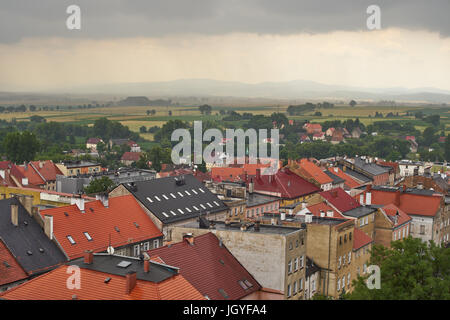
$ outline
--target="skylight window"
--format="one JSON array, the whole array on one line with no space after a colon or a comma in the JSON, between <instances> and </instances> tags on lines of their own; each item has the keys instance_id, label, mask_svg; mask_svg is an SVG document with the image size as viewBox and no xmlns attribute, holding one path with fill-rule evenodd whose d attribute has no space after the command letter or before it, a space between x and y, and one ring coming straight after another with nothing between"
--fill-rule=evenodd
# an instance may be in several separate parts
<instances>
[{"instance_id":1,"label":"skylight window","mask_svg":"<svg viewBox=\"0 0 450 320\"><path fill-rule=\"evenodd\" d=\"M184 212L180 209L177 210L182 214L184 214Z\"/></svg>"},{"instance_id":2,"label":"skylight window","mask_svg":"<svg viewBox=\"0 0 450 320\"><path fill-rule=\"evenodd\" d=\"M244 279L245 286L246 284L248 288L249 286L249 288L253 286L252 282L251 284L247 279Z\"/></svg>"},{"instance_id":3,"label":"skylight window","mask_svg":"<svg viewBox=\"0 0 450 320\"><path fill-rule=\"evenodd\" d=\"M195 206L192 207L197 211L199 211L199 208Z\"/></svg>"},{"instance_id":4,"label":"skylight window","mask_svg":"<svg viewBox=\"0 0 450 320\"><path fill-rule=\"evenodd\" d=\"M186 189L185 192L188 196L192 196L191 195Z\"/></svg>"},{"instance_id":5,"label":"skylight window","mask_svg":"<svg viewBox=\"0 0 450 320\"><path fill-rule=\"evenodd\" d=\"M154 196L156 200L157 199L158 201L162 201L161 200L158 196Z\"/></svg>"},{"instance_id":6,"label":"skylight window","mask_svg":"<svg viewBox=\"0 0 450 320\"><path fill-rule=\"evenodd\" d=\"M176 196L172 193L169 194L173 197L172 198L176 199Z\"/></svg>"},{"instance_id":7,"label":"skylight window","mask_svg":"<svg viewBox=\"0 0 450 320\"><path fill-rule=\"evenodd\" d=\"M153 200L149 197L147 197L147 200L151 203L153 203Z\"/></svg>"},{"instance_id":8,"label":"skylight window","mask_svg":"<svg viewBox=\"0 0 450 320\"><path fill-rule=\"evenodd\" d=\"M206 192L201 188L199 188L199 192L200 190L203 194L204 193Z\"/></svg>"},{"instance_id":9,"label":"skylight window","mask_svg":"<svg viewBox=\"0 0 450 320\"><path fill-rule=\"evenodd\" d=\"M88 232L83 232L83 233L87 239L88 241L92 241L92 237L90 236Z\"/></svg>"},{"instance_id":10,"label":"skylight window","mask_svg":"<svg viewBox=\"0 0 450 320\"><path fill-rule=\"evenodd\" d=\"M169 200L169 199L165 194L161 195L167 200Z\"/></svg>"},{"instance_id":11,"label":"skylight window","mask_svg":"<svg viewBox=\"0 0 450 320\"><path fill-rule=\"evenodd\" d=\"M214 208L213 207L208 201L207 204L210 208Z\"/></svg>"},{"instance_id":12,"label":"skylight window","mask_svg":"<svg viewBox=\"0 0 450 320\"><path fill-rule=\"evenodd\" d=\"M241 287L245 290L249 289L248 288L248 286L241 280L238 281L238 282Z\"/></svg>"},{"instance_id":13,"label":"skylight window","mask_svg":"<svg viewBox=\"0 0 450 320\"><path fill-rule=\"evenodd\" d=\"M179 197L183 197L183 194L181 192L177 192L178 194L179 195L181 196Z\"/></svg>"},{"instance_id":14,"label":"skylight window","mask_svg":"<svg viewBox=\"0 0 450 320\"><path fill-rule=\"evenodd\" d=\"M215 205L216 204L217 206L221 206L220 205L217 201L213 201Z\"/></svg>"},{"instance_id":15,"label":"skylight window","mask_svg":"<svg viewBox=\"0 0 450 320\"><path fill-rule=\"evenodd\" d=\"M197 195L198 194L196 190L192 189L192 192Z\"/></svg>"},{"instance_id":16,"label":"skylight window","mask_svg":"<svg viewBox=\"0 0 450 320\"><path fill-rule=\"evenodd\" d=\"M187 207L185 208L187 212L188 210L189 213L193 212Z\"/></svg>"},{"instance_id":17,"label":"skylight window","mask_svg":"<svg viewBox=\"0 0 450 320\"><path fill-rule=\"evenodd\" d=\"M206 209L206 207L202 204L199 205L204 209Z\"/></svg>"},{"instance_id":18,"label":"skylight window","mask_svg":"<svg viewBox=\"0 0 450 320\"><path fill-rule=\"evenodd\" d=\"M131 262L123 260L124 261L122 261L116 265L118 266L116 267L125 268L126 268L131 265Z\"/></svg>"},{"instance_id":19,"label":"skylight window","mask_svg":"<svg viewBox=\"0 0 450 320\"><path fill-rule=\"evenodd\" d=\"M165 217L169 217L169 216L166 212L162 212L162 213Z\"/></svg>"},{"instance_id":20,"label":"skylight window","mask_svg":"<svg viewBox=\"0 0 450 320\"><path fill-rule=\"evenodd\" d=\"M229 299L229 297L225 291L225 290L221 288L218 290L220 292L218 293L222 293L221 294L225 299Z\"/></svg>"},{"instance_id":21,"label":"skylight window","mask_svg":"<svg viewBox=\"0 0 450 320\"><path fill-rule=\"evenodd\" d=\"M72 245L76 244L76 243L73 238L69 235L68 234L67 238Z\"/></svg>"},{"instance_id":22,"label":"skylight window","mask_svg":"<svg viewBox=\"0 0 450 320\"><path fill-rule=\"evenodd\" d=\"M170 210L170 213L175 216L176 216L176 213L174 211Z\"/></svg>"}]
</instances>

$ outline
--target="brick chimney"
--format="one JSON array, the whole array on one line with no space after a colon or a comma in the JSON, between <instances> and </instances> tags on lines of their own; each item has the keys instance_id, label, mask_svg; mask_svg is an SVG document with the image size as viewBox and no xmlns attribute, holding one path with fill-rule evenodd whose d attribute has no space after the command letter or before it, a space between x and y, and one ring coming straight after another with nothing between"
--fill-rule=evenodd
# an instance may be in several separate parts
<instances>
[{"instance_id":1,"label":"brick chimney","mask_svg":"<svg viewBox=\"0 0 450 320\"><path fill-rule=\"evenodd\" d=\"M135 287L136 285L137 279L137 275L135 271L131 271L126 274L126 294L130 294Z\"/></svg>"},{"instance_id":2,"label":"brick chimney","mask_svg":"<svg viewBox=\"0 0 450 320\"><path fill-rule=\"evenodd\" d=\"M91 250L86 250L84 253L84 264L92 264L93 262L93 251Z\"/></svg>"},{"instance_id":3,"label":"brick chimney","mask_svg":"<svg viewBox=\"0 0 450 320\"><path fill-rule=\"evenodd\" d=\"M184 235L183 236L183 240L187 242L188 244L193 245L194 245L194 235L193 237L192 233L188 233Z\"/></svg>"},{"instance_id":4,"label":"brick chimney","mask_svg":"<svg viewBox=\"0 0 450 320\"><path fill-rule=\"evenodd\" d=\"M145 261L144 259L144 272L147 273L149 272L150 268L150 260L146 259Z\"/></svg>"}]
</instances>

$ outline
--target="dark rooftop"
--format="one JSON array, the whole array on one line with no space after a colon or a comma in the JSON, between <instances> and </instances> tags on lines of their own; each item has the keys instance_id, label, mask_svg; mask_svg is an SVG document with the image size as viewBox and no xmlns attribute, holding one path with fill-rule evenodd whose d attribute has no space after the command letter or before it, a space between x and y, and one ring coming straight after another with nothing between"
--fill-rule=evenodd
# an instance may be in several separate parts
<instances>
[{"instance_id":1,"label":"dark rooftop","mask_svg":"<svg viewBox=\"0 0 450 320\"><path fill-rule=\"evenodd\" d=\"M241 223L231 223L228 227L224 221L210 221L210 223L214 224L214 228L217 230L226 230L240 232L256 233L265 234L275 234L286 235L298 231L302 228L296 227L290 227L274 225L260 224L259 232L255 230L255 223L247 223L248 227L245 231L241 231ZM180 227L191 228L199 228L199 222L190 222L180 226Z\"/></svg>"},{"instance_id":2,"label":"dark rooftop","mask_svg":"<svg viewBox=\"0 0 450 320\"><path fill-rule=\"evenodd\" d=\"M137 279L158 283L167 279L178 273L178 269L177 268L158 263L150 260L150 272L144 272L144 261L137 258L116 255L102 254L94 254L92 264L84 264L84 258L73 260L67 264L76 265L82 268L120 276L124 276L131 271L136 272Z\"/></svg>"},{"instance_id":3,"label":"dark rooftop","mask_svg":"<svg viewBox=\"0 0 450 320\"><path fill-rule=\"evenodd\" d=\"M198 217L200 213L214 213L229 210L223 201L222 201L191 174L181 176L169 177L123 184L135 197L163 223L169 223L188 219L194 217Z\"/></svg>"},{"instance_id":4,"label":"dark rooftop","mask_svg":"<svg viewBox=\"0 0 450 320\"><path fill-rule=\"evenodd\" d=\"M66 261L67 260L64 254L57 246L57 245L48 238L39 224L32 218L19 201L13 198L0 200L0 237L10 251L24 270L29 274L36 274L42 272ZM11 211L10 204L17 201L18 205L18 227L14 226L11 221Z\"/></svg>"},{"instance_id":5,"label":"dark rooftop","mask_svg":"<svg viewBox=\"0 0 450 320\"><path fill-rule=\"evenodd\" d=\"M356 218L359 218L367 215L376 211L377 209L378 208L373 208L370 206L361 206L350 210L343 213L344 216L348 216Z\"/></svg>"},{"instance_id":6,"label":"dark rooftop","mask_svg":"<svg viewBox=\"0 0 450 320\"><path fill-rule=\"evenodd\" d=\"M249 193L247 199L246 204L247 208L250 207L256 206L272 202L279 200L279 198L255 193Z\"/></svg>"},{"instance_id":7,"label":"dark rooftop","mask_svg":"<svg viewBox=\"0 0 450 320\"><path fill-rule=\"evenodd\" d=\"M357 179L358 180L362 181L364 183L373 181L370 178L347 167L344 173L347 174L352 177ZM338 167L342 170L343 170L343 166L342 165L338 165Z\"/></svg>"},{"instance_id":8,"label":"dark rooftop","mask_svg":"<svg viewBox=\"0 0 450 320\"><path fill-rule=\"evenodd\" d=\"M389 169L378 165L375 163L366 162L365 160L357 157L356 159L355 157L355 166L360 168L366 172L373 175L378 175L383 174L389 172Z\"/></svg>"},{"instance_id":9,"label":"dark rooftop","mask_svg":"<svg viewBox=\"0 0 450 320\"><path fill-rule=\"evenodd\" d=\"M328 175L333 181L332 184L334 185L338 184L346 182L345 181L345 180L338 176L333 174L333 173L328 170L324 171L324 173Z\"/></svg>"}]
</instances>

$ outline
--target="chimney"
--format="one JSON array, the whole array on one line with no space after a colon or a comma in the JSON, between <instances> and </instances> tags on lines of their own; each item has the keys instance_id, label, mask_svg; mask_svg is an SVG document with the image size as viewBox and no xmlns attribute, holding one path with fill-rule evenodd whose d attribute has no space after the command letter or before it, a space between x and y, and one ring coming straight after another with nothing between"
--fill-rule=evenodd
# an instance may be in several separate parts
<instances>
[{"instance_id":1,"label":"chimney","mask_svg":"<svg viewBox=\"0 0 450 320\"><path fill-rule=\"evenodd\" d=\"M256 170L256 179L260 179L261 177L261 170L262 169L258 168Z\"/></svg>"},{"instance_id":2,"label":"chimney","mask_svg":"<svg viewBox=\"0 0 450 320\"><path fill-rule=\"evenodd\" d=\"M183 240L187 242L188 244L193 245L194 245L194 238L192 233L188 233L184 235L183 236Z\"/></svg>"},{"instance_id":3,"label":"chimney","mask_svg":"<svg viewBox=\"0 0 450 320\"><path fill-rule=\"evenodd\" d=\"M150 260L146 259L145 261L144 259L144 272L147 273L149 272L150 268Z\"/></svg>"},{"instance_id":4,"label":"chimney","mask_svg":"<svg viewBox=\"0 0 450 320\"><path fill-rule=\"evenodd\" d=\"M18 203L16 198L13 198L13 199L10 205L11 209L11 221L13 225L17 227L18 225Z\"/></svg>"},{"instance_id":5,"label":"chimney","mask_svg":"<svg viewBox=\"0 0 450 320\"><path fill-rule=\"evenodd\" d=\"M126 294L130 294L136 285L137 279L137 275L135 271L131 271L126 274Z\"/></svg>"},{"instance_id":6,"label":"chimney","mask_svg":"<svg viewBox=\"0 0 450 320\"><path fill-rule=\"evenodd\" d=\"M0 172L0 177L3 179L5 179L5 170L1 169Z\"/></svg>"},{"instance_id":7,"label":"chimney","mask_svg":"<svg viewBox=\"0 0 450 320\"><path fill-rule=\"evenodd\" d=\"M397 190L395 193L395 197L394 204L397 206L401 205L400 204L400 190Z\"/></svg>"},{"instance_id":8,"label":"chimney","mask_svg":"<svg viewBox=\"0 0 450 320\"><path fill-rule=\"evenodd\" d=\"M305 223L310 223L312 222L312 218L314 216L310 213L306 213L305 216Z\"/></svg>"},{"instance_id":9,"label":"chimney","mask_svg":"<svg viewBox=\"0 0 450 320\"><path fill-rule=\"evenodd\" d=\"M31 217L32 213L33 197L31 196L25 196L24 199L23 204L26 210L29 214Z\"/></svg>"},{"instance_id":10,"label":"chimney","mask_svg":"<svg viewBox=\"0 0 450 320\"><path fill-rule=\"evenodd\" d=\"M84 264L92 264L93 262L93 251L91 250L86 250L84 253Z\"/></svg>"},{"instance_id":11,"label":"chimney","mask_svg":"<svg viewBox=\"0 0 450 320\"><path fill-rule=\"evenodd\" d=\"M109 204L109 195L107 193L103 193L101 194L97 194L96 196L96 200L100 200L105 208L108 208Z\"/></svg>"},{"instance_id":12,"label":"chimney","mask_svg":"<svg viewBox=\"0 0 450 320\"><path fill-rule=\"evenodd\" d=\"M252 194L254 191L254 186L253 179L252 177L249 183L249 194Z\"/></svg>"},{"instance_id":13,"label":"chimney","mask_svg":"<svg viewBox=\"0 0 450 320\"><path fill-rule=\"evenodd\" d=\"M42 169L44 165L45 164L41 161L39 161L39 167Z\"/></svg>"},{"instance_id":14,"label":"chimney","mask_svg":"<svg viewBox=\"0 0 450 320\"><path fill-rule=\"evenodd\" d=\"M51 241L53 238L53 216L49 215L44 215L44 231L45 233Z\"/></svg>"},{"instance_id":15,"label":"chimney","mask_svg":"<svg viewBox=\"0 0 450 320\"><path fill-rule=\"evenodd\" d=\"M79 210L84 213L85 211L85 199L80 196L82 195L77 195L71 199L71 205L76 204Z\"/></svg>"}]
</instances>

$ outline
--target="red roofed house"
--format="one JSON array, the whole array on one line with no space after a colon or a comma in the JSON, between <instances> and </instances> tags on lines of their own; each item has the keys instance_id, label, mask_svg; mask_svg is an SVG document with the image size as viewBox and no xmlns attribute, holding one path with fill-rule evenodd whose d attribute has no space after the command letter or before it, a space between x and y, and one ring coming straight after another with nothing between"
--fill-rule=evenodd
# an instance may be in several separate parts
<instances>
[{"instance_id":1,"label":"red roofed house","mask_svg":"<svg viewBox=\"0 0 450 320\"><path fill-rule=\"evenodd\" d=\"M291 161L289 160L288 166L291 171L297 174L308 181L313 183L320 188L325 191L332 189L333 179L326 174L323 170L311 161L303 157L299 162Z\"/></svg>"},{"instance_id":2,"label":"red roofed house","mask_svg":"<svg viewBox=\"0 0 450 320\"><path fill-rule=\"evenodd\" d=\"M128 195L110 198L103 194L98 200L85 203L84 199L80 198L74 199L75 204L51 209L41 210L40 214L44 220L44 228L53 230L54 236L70 260L81 257L86 250L92 250L96 252L105 252L108 246L114 246L116 254L136 257L140 255L141 251L146 251L160 246L162 242L162 234L131 194Z\"/></svg>"},{"instance_id":3,"label":"red roofed house","mask_svg":"<svg viewBox=\"0 0 450 320\"><path fill-rule=\"evenodd\" d=\"M0 185L3 186L9 186L16 187L17 185L10 173L11 167L15 165L12 162L8 161L0 161Z\"/></svg>"},{"instance_id":4,"label":"red roofed house","mask_svg":"<svg viewBox=\"0 0 450 320\"><path fill-rule=\"evenodd\" d=\"M445 211L445 203L442 195L429 190L413 189L407 189L406 186L397 188L392 187L388 188L368 185L363 194L366 198L370 198L371 203L377 205L387 205L392 204L412 218L409 232L412 237L419 238L427 243L430 239L439 244L443 242L445 235L441 234L442 230L442 224L450 219L450 213Z\"/></svg>"},{"instance_id":5,"label":"red roofed house","mask_svg":"<svg viewBox=\"0 0 450 320\"><path fill-rule=\"evenodd\" d=\"M345 217L332 207L328 205L324 202L320 202L320 203L306 207L307 210L317 217L329 217L334 218L345 219Z\"/></svg>"},{"instance_id":6,"label":"red roofed house","mask_svg":"<svg viewBox=\"0 0 450 320\"><path fill-rule=\"evenodd\" d=\"M321 197L332 207L342 214L353 209L357 208L361 206L357 201L341 188L337 188L332 190L320 192Z\"/></svg>"},{"instance_id":7,"label":"red roofed house","mask_svg":"<svg viewBox=\"0 0 450 320\"><path fill-rule=\"evenodd\" d=\"M204 300L205 298L180 274L176 268L147 259L143 261L135 258L104 254L100 255L87 252L84 257L71 262L70 265L64 265L0 294L0 299L13 300ZM77 279L77 271L79 276Z\"/></svg>"},{"instance_id":8,"label":"red roofed house","mask_svg":"<svg viewBox=\"0 0 450 320\"><path fill-rule=\"evenodd\" d=\"M412 219L403 211L393 204L389 204L382 207L379 211L375 217L375 239L374 239L377 244L381 244L386 247L390 247L391 241L399 240L409 236L410 227Z\"/></svg>"},{"instance_id":9,"label":"red roofed house","mask_svg":"<svg viewBox=\"0 0 450 320\"><path fill-rule=\"evenodd\" d=\"M308 135L312 135L316 133L322 133L322 127L320 124L316 123L307 123L302 127L307 130L306 131Z\"/></svg>"},{"instance_id":10,"label":"red roofed house","mask_svg":"<svg viewBox=\"0 0 450 320\"><path fill-rule=\"evenodd\" d=\"M209 232L205 234L194 237L191 235L186 235L183 241L155 249L148 252L151 257L157 257L164 263L179 268L179 273L188 281L204 296L212 300L239 300L244 299L257 300L260 294L261 286L254 278L219 240L214 234Z\"/></svg>"},{"instance_id":11,"label":"red roofed house","mask_svg":"<svg viewBox=\"0 0 450 320\"><path fill-rule=\"evenodd\" d=\"M18 187L26 187L43 189L51 191L56 191L56 175L61 175L63 174L57 166L50 160L43 161L32 161L23 165L12 165L10 170L10 174Z\"/></svg>"},{"instance_id":12,"label":"red roofed house","mask_svg":"<svg viewBox=\"0 0 450 320\"><path fill-rule=\"evenodd\" d=\"M260 169L257 169L257 173L255 179L253 179L254 186L253 189L256 193L264 194L281 198L280 207L295 203L298 203L309 198L320 190L317 186L294 173L287 168L283 168L273 175L260 175Z\"/></svg>"},{"instance_id":13,"label":"red roofed house","mask_svg":"<svg viewBox=\"0 0 450 320\"><path fill-rule=\"evenodd\" d=\"M121 159L121 162L127 166L129 166L133 163L138 161L140 159L141 153L139 152L126 152L122 155Z\"/></svg>"},{"instance_id":14,"label":"red roofed house","mask_svg":"<svg viewBox=\"0 0 450 320\"><path fill-rule=\"evenodd\" d=\"M344 171L337 167L333 167L328 169L331 173L343 179L344 179L344 190L349 191L352 189L359 187L361 184L355 180L350 176L345 173Z\"/></svg>"},{"instance_id":15,"label":"red roofed house","mask_svg":"<svg viewBox=\"0 0 450 320\"><path fill-rule=\"evenodd\" d=\"M322 132L318 133L314 133L313 136L313 141L318 140L325 140L325 134Z\"/></svg>"}]
</instances>

